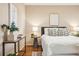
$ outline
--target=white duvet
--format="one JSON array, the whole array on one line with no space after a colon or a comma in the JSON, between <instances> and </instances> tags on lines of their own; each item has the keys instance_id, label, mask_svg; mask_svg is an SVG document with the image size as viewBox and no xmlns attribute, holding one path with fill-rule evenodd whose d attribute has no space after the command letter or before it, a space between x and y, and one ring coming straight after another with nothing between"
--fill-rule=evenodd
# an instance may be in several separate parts
<instances>
[{"instance_id":1,"label":"white duvet","mask_svg":"<svg viewBox=\"0 0 79 59\"><path fill-rule=\"evenodd\" d=\"M79 44L79 37L71 36L51 36L43 35L42 38L42 43L43 53L42 54L46 56L56 55L63 54L61 55L66 54L79 53L78 51L79 49L78 50Z\"/></svg>"}]
</instances>

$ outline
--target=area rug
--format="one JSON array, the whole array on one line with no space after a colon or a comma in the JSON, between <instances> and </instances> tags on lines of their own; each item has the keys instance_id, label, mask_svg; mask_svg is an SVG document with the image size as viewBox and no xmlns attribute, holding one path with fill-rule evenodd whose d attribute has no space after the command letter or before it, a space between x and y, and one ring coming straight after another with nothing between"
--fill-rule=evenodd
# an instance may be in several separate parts
<instances>
[{"instance_id":1,"label":"area rug","mask_svg":"<svg viewBox=\"0 0 79 59\"><path fill-rule=\"evenodd\" d=\"M40 52L37 52L33 51L32 54L32 56L42 56L42 52L38 51Z\"/></svg>"}]
</instances>

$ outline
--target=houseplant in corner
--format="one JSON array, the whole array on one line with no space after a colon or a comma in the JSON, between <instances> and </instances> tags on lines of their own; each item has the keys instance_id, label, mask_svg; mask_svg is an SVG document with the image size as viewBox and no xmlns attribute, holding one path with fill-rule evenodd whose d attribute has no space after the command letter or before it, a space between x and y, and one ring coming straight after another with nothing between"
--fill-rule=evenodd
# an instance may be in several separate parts
<instances>
[{"instance_id":1,"label":"houseplant in corner","mask_svg":"<svg viewBox=\"0 0 79 59\"><path fill-rule=\"evenodd\" d=\"M9 40L14 40L14 32L19 30L18 29L17 27L16 27L14 22L12 22L10 27L9 28L10 31Z\"/></svg>"}]
</instances>

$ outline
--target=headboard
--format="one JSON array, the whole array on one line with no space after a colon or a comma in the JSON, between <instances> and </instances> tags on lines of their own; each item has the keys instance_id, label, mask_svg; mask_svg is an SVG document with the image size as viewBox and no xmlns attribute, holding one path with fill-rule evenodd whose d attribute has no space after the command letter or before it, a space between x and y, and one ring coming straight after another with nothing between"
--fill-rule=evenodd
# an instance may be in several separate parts
<instances>
[{"instance_id":1,"label":"headboard","mask_svg":"<svg viewBox=\"0 0 79 59\"><path fill-rule=\"evenodd\" d=\"M45 34L44 33L44 29L47 28L68 28L64 26L60 26L58 27L41 27L41 35Z\"/></svg>"}]
</instances>

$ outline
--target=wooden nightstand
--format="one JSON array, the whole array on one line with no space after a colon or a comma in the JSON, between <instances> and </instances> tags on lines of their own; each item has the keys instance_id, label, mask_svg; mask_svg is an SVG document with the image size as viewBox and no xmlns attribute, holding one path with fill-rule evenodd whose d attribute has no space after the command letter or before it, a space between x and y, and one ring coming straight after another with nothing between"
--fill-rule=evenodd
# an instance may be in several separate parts
<instances>
[{"instance_id":1,"label":"wooden nightstand","mask_svg":"<svg viewBox=\"0 0 79 59\"><path fill-rule=\"evenodd\" d=\"M33 47L36 48L38 48L38 37L34 37Z\"/></svg>"},{"instance_id":2,"label":"wooden nightstand","mask_svg":"<svg viewBox=\"0 0 79 59\"><path fill-rule=\"evenodd\" d=\"M38 41L40 40L37 40L41 37L40 36L38 37L32 37L34 38L33 45L34 48L38 48L39 46Z\"/></svg>"}]
</instances>

